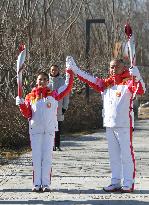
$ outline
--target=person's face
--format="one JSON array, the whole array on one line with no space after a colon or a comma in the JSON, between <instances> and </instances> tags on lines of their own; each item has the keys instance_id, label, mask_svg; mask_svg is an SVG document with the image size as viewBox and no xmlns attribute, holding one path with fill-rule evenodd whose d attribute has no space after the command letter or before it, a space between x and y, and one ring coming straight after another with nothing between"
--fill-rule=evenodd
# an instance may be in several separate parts
<instances>
[{"instance_id":1,"label":"person's face","mask_svg":"<svg viewBox=\"0 0 149 205\"><path fill-rule=\"evenodd\" d=\"M59 71L58 67L54 66L53 65L50 69L50 73L53 77L58 76L56 75L60 72Z\"/></svg>"},{"instance_id":2,"label":"person's face","mask_svg":"<svg viewBox=\"0 0 149 205\"><path fill-rule=\"evenodd\" d=\"M110 68L109 72L110 70L110 75L114 76L115 75L122 74L124 70L124 68L123 64L116 61L111 61L110 64Z\"/></svg>"},{"instance_id":3,"label":"person's face","mask_svg":"<svg viewBox=\"0 0 149 205\"><path fill-rule=\"evenodd\" d=\"M46 87L47 86L49 81L48 80L47 76L43 75L39 75L37 78L37 86L40 87Z\"/></svg>"}]
</instances>

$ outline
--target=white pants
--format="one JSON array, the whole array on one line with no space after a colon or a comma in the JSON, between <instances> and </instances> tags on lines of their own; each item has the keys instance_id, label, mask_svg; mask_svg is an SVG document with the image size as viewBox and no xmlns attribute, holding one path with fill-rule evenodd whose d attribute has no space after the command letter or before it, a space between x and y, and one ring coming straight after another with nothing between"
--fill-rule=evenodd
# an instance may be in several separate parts
<instances>
[{"instance_id":1,"label":"white pants","mask_svg":"<svg viewBox=\"0 0 149 205\"><path fill-rule=\"evenodd\" d=\"M54 132L53 134L47 133L43 134L40 134L30 135L31 144L32 152L33 171L33 184L36 185L50 185L51 183L52 162L52 156L54 141Z\"/></svg>"},{"instance_id":2,"label":"white pants","mask_svg":"<svg viewBox=\"0 0 149 205\"><path fill-rule=\"evenodd\" d=\"M121 179L123 179L123 186L127 186L131 188L133 188L134 184L135 172L135 161L132 144L132 129L128 128L111 128L107 127L106 130L106 134L108 142L108 147L110 160L110 164L112 173L112 177L111 182L112 184L121 183Z\"/></svg>"}]
</instances>

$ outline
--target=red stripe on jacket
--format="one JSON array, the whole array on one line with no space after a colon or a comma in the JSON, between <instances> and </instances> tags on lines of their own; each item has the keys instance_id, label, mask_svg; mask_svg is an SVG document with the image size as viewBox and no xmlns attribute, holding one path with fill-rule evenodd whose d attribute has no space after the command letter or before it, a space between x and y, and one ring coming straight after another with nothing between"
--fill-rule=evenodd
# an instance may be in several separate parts
<instances>
[{"instance_id":1,"label":"red stripe on jacket","mask_svg":"<svg viewBox=\"0 0 149 205\"><path fill-rule=\"evenodd\" d=\"M64 97L71 91L73 84L73 78L74 76L72 71L70 70L66 70L66 72L70 74L70 76L68 85L64 91L59 94L55 91L51 91L50 88L46 87L42 88L43 87L36 87L32 89L31 94L30 92L27 96L26 94L25 102L24 104L20 104L19 107L22 114L25 118L31 119L32 115L32 112L30 102L33 100L38 100L44 98L42 97L46 98L47 96L51 96L56 99L55 100L59 101L60 100Z\"/></svg>"},{"instance_id":2,"label":"red stripe on jacket","mask_svg":"<svg viewBox=\"0 0 149 205\"><path fill-rule=\"evenodd\" d=\"M73 71L71 70L66 70L66 72L70 74L69 83L66 89L62 92L61 93L56 95L55 98L55 99L59 101L60 100L66 96L71 90L73 85L73 77L74 79Z\"/></svg>"},{"instance_id":3,"label":"red stripe on jacket","mask_svg":"<svg viewBox=\"0 0 149 205\"><path fill-rule=\"evenodd\" d=\"M80 80L86 83L96 91L99 92L103 92L104 90L109 88L115 85L125 84L126 85L127 83L128 87L128 90L129 88L130 92L135 93L139 95L140 95L144 94L144 90L140 81L138 82L134 82L136 81L132 80L132 76L130 75L129 70L125 70L122 74L113 76L111 76L108 78L104 79L96 78L97 80L95 83L91 82L87 79L86 79L81 76L77 75ZM101 81L102 86L100 86L98 85L98 81Z\"/></svg>"}]
</instances>

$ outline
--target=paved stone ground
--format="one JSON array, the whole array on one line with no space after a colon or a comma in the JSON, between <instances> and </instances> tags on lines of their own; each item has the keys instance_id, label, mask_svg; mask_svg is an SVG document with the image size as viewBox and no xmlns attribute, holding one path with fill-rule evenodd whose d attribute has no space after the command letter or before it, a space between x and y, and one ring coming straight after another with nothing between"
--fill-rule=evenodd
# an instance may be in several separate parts
<instances>
[{"instance_id":1,"label":"paved stone ground","mask_svg":"<svg viewBox=\"0 0 149 205\"><path fill-rule=\"evenodd\" d=\"M31 193L32 181L31 153L27 153L15 160L9 161L8 164L0 166L0 204L38 204L61 205L149 205L149 131L149 120L136 121L136 128L134 134L134 146L137 166L136 187L135 192L130 194L112 193L105 193L102 189L102 187L108 185L110 180L110 173L106 139L104 130L102 130L92 134L70 137L67 136L62 142L63 152L54 152L53 157L53 173L51 191L50 193Z\"/></svg>"}]
</instances>

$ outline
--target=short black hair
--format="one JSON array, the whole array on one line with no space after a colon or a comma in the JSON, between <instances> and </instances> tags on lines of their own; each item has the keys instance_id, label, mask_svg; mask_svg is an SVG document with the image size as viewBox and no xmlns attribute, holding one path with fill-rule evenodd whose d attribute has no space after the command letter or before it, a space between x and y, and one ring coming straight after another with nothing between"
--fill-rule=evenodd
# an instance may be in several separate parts
<instances>
[{"instance_id":1,"label":"short black hair","mask_svg":"<svg viewBox=\"0 0 149 205\"><path fill-rule=\"evenodd\" d=\"M50 70L52 66L57 67L59 70L59 66L57 64L53 64L50 66Z\"/></svg>"},{"instance_id":2,"label":"short black hair","mask_svg":"<svg viewBox=\"0 0 149 205\"><path fill-rule=\"evenodd\" d=\"M47 77L48 81L49 80L49 76L46 72L42 71L38 73L37 76L38 78L39 75L43 75Z\"/></svg>"},{"instance_id":3,"label":"short black hair","mask_svg":"<svg viewBox=\"0 0 149 205\"><path fill-rule=\"evenodd\" d=\"M120 64L124 64L124 62L122 58L114 58L110 61L113 62L111 61L115 61Z\"/></svg>"}]
</instances>

